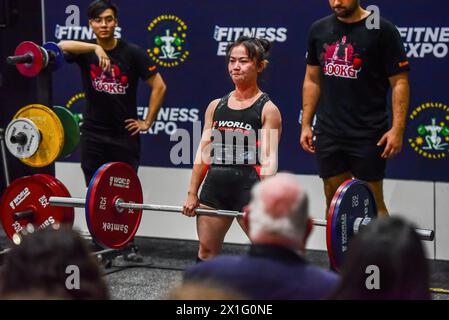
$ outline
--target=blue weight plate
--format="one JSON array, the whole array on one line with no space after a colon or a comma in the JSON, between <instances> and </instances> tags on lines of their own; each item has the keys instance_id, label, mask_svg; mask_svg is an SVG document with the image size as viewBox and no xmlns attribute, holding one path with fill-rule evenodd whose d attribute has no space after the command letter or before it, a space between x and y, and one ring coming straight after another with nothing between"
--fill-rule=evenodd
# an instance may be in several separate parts
<instances>
[{"instance_id":1,"label":"blue weight plate","mask_svg":"<svg viewBox=\"0 0 449 320\"><path fill-rule=\"evenodd\" d=\"M53 55L52 53L53 58L49 60L51 61L48 67L51 71L55 71L61 68L64 63L64 57L62 49L54 42L48 42L43 45L43 46L46 50L53 53Z\"/></svg>"},{"instance_id":2,"label":"blue weight plate","mask_svg":"<svg viewBox=\"0 0 449 320\"><path fill-rule=\"evenodd\" d=\"M332 266L338 271L341 266L350 241L354 234L353 230L354 222L358 217L364 217L377 218L377 207L374 196L369 186L365 182L355 179L344 181L338 189L331 203L328 214L326 235L328 255Z\"/></svg>"}]
</instances>

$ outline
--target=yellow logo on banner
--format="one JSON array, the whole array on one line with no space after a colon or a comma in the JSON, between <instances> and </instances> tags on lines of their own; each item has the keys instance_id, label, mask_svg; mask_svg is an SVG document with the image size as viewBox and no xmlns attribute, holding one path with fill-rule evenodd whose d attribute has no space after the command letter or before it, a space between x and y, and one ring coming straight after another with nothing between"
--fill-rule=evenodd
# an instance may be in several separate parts
<instances>
[{"instance_id":1,"label":"yellow logo on banner","mask_svg":"<svg viewBox=\"0 0 449 320\"><path fill-rule=\"evenodd\" d=\"M66 107L70 109L71 109L73 104L79 100L85 98L85 93L83 92L77 94L71 98L69 100L66 104Z\"/></svg>"},{"instance_id":2,"label":"yellow logo on banner","mask_svg":"<svg viewBox=\"0 0 449 320\"><path fill-rule=\"evenodd\" d=\"M147 52L154 62L163 67L175 67L186 60L190 53L188 49L187 36L188 27L180 18L174 15L161 15L156 18L149 24L147 29L150 33L150 41L151 47L147 49Z\"/></svg>"},{"instance_id":3,"label":"yellow logo on banner","mask_svg":"<svg viewBox=\"0 0 449 320\"><path fill-rule=\"evenodd\" d=\"M409 124L413 129L414 135L409 137L408 141L413 150L422 156L428 159L447 159L449 150L449 109L447 105L440 103L427 102L417 107L410 113L409 120Z\"/></svg>"}]
</instances>

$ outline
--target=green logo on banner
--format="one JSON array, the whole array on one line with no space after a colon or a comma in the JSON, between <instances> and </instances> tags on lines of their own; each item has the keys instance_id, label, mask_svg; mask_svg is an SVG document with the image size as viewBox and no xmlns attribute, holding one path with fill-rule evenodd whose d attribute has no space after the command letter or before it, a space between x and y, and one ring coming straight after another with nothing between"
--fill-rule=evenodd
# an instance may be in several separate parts
<instances>
[{"instance_id":1,"label":"green logo on banner","mask_svg":"<svg viewBox=\"0 0 449 320\"><path fill-rule=\"evenodd\" d=\"M186 60L190 53L188 49L187 36L188 27L180 18L174 15L161 15L153 20L148 26L148 30L150 33L150 43L151 47L146 50L148 54L157 65L164 67L175 67Z\"/></svg>"},{"instance_id":2,"label":"green logo on banner","mask_svg":"<svg viewBox=\"0 0 449 320\"><path fill-rule=\"evenodd\" d=\"M409 117L409 125L412 129L412 134L409 136L408 141L413 150L423 157L430 159L447 159L449 150L449 110L448 106L442 103L429 103L431 102L420 105L412 111Z\"/></svg>"}]
</instances>

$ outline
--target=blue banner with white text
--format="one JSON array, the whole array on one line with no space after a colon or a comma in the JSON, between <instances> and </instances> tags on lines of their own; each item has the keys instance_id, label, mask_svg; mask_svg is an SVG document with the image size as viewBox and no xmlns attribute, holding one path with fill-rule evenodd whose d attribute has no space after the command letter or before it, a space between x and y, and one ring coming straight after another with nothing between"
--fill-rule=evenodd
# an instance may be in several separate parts
<instances>
[{"instance_id":1,"label":"blue banner with white text","mask_svg":"<svg viewBox=\"0 0 449 320\"><path fill-rule=\"evenodd\" d=\"M248 0L244 1L184 0L151 1L139 0L116 0L119 10L119 25L115 36L137 44L146 50L166 82L168 89L166 98L156 121L148 132L142 134L141 166L191 168L200 135L204 113L209 102L233 90L233 85L228 75L224 54L227 44L244 35L267 38L274 44L269 66L260 80L261 89L269 94L272 100L282 111L283 129L279 153L279 170L302 174L317 174L315 156L307 153L299 146L300 118L308 30L313 22L332 13L328 1L306 0ZM410 74L411 100L402 153L388 161L387 178L432 181L449 181L449 21L447 17L449 2L445 0L371 0L362 2L364 7L371 5L378 6L381 15L396 25L403 40L412 70ZM75 5L81 12L80 25L73 24L74 0L45 0L46 41L93 39L94 34L88 25L86 10L90 0L77 0ZM54 74L53 95L55 105L65 106L77 113L84 111L85 102L79 70L75 64L66 64ZM150 88L142 81L138 91L138 112L141 117L146 117ZM180 157L176 144L188 137L190 146ZM72 162L79 162L79 150L65 160ZM176 139L170 136L185 129Z\"/></svg>"}]
</instances>

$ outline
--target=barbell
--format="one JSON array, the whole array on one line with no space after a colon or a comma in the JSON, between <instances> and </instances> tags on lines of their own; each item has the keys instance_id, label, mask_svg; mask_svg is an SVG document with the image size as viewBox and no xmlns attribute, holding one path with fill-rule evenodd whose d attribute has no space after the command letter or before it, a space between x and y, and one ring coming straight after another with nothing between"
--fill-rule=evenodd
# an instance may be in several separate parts
<instances>
[{"instance_id":1,"label":"barbell","mask_svg":"<svg viewBox=\"0 0 449 320\"><path fill-rule=\"evenodd\" d=\"M125 247L134 237L138 229L141 219L143 210L171 212L182 212L182 206L173 206L142 203L143 199L142 188L138 177L133 168L125 163L116 162L106 164L99 168L94 175L88 187L86 198L73 198L65 186L53 176L40 174L17 179L7 188L0 202L1 218L6 235L18 245L29 224L35 225L38 229L47 227L53 224L66 224L73 225L75 207L85 208L87 224L92 237L97 243L106 248L119 249ZM326 240L329 258L335 269L339 269L351 238L378 216L373 194L368 185L360 180L353 179L345 182L339 187L332 200L328 215L328 220L313 219L314 225L326 227ZM214 215L234 217L243 217L245 213L235 211L202 209L198 208L195 213L202 215ZM415 229L421 239L430 241L434 240L434 231L425 229Z\"/></svg>"},{"instance_id":2,"label":"barbell","mask_svg":"<svg viewBox=\"0 0 449 320\"><path fill-rule=\"evenodd\" d=\"M80 129L79 124L81 117L66 108L54 105L53 110L43 105L37 104L31 104L22 108L14 115L13 119L8 125L5 132L5 138L6 146L11 154L27 165L34 167L44 167L49 165L57 159L66 157L72 153L79 143L80 137Z\"/></svg>"},{"instance_id":3,"label":"barbell","mask_svg":"<svg viewBox=\"0 0 449 320\"><path fill-rule=\"evenodd\" d=\"M42 70L47 69L51 71L54 71L62 67L64 63L64 57L62 49L54 42L47 42L42 47L30 41L24 41L17 46L15 50L15 55L7 57L7 63L11 65L15 65L18 70L23 76L30 77L36 77Z\"/></svg>"}]
</instances>

